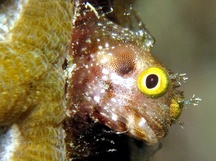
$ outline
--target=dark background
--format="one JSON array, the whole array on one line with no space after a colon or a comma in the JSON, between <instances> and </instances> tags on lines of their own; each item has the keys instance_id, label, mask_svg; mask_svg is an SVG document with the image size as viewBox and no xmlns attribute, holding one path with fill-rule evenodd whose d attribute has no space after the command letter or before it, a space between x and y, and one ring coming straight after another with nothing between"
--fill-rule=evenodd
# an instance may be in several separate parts
<instances>
[{"instance_id":1,"label":"dark background","mask_svg":"<svg viewBox=\"0 0 216 161\"><path fill-rule=\"evenodd\" d=\"M216 1L208 0L162 0L137 0L134 4L134 8L138 13L142 20L147 26L150 32L156 38L156 43L152 51L153 55L174 72L183 73L187 73L189 80L180 88L185 91L186 100L188 99L194 94L202 99L200 105L195 107L191 106L187 106L179 120L186 123L183 130L179 124L176 124L172 126L167 137L161 140L163 144L163 148L156 153L151 160L152 161L215 161L216 155L216 106L215 108L216 100L215 94L216 92Z\"/></svg>"}]
</instances>

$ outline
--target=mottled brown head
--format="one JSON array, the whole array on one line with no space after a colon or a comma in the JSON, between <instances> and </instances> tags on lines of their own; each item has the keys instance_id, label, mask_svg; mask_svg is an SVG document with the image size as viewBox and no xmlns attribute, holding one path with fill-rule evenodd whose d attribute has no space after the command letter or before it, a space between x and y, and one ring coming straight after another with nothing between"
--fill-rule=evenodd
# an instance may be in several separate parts
<instances>
[{"instance_id":1,"label":"mottled brown head","mask_svg":"<svg viewBox=\"0 0 216 161\"><path fill-rule=\"evenodd\" d=\"M171 80L169 71L153 58L141 42L136 33L121 27L108 20L104 17L95 15L94 11L90 11L76 17L72 37L71 55L73 59L74 64L71 76L68 81L67 98L68 99L67 112L69 116L77 114L87 119L90 118L95 122L99 122L108 126L114 131L118 133L125 133L138 139L146 141L146 143L151 144L157 143L158 139L166 135L168 127L177 119L181 112L182 108L180 101L183 97L181 92L178 92L175 88L175 80Z\"/></svg>"}]
</instances>

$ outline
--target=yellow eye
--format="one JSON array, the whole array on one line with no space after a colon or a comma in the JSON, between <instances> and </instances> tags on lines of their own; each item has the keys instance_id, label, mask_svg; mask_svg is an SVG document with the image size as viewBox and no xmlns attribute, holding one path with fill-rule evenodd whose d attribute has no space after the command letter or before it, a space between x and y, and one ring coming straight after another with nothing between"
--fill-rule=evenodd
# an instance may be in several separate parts
<instances>
[{"instance_id":1,"label":"yellow eye","mask_svg":"<svg viewBox=\"0 0 216 161\"><path fill-rule=\"evenodd\" d=\"M169 84L169 78L167 73L164 69L157 67L152 67L145 70L139 75L139 76L137 80L137 84L140 91L145 94L152 97L157 97L161 96L167 91Z\"/></svg>"}]
</instances>

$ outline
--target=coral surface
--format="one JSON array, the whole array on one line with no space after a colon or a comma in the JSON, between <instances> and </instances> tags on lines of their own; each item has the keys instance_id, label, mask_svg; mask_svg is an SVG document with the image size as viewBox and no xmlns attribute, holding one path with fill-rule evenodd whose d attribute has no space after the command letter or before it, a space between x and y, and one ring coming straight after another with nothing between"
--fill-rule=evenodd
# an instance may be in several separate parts
<instances>
[{"instance_id":1,"label":"coral surface","mask_svg":"<svg viewBox=\"0 0 216 161\"><path fill-rule=\"evenodd\" d=\"M18 10L16 20L8 18L6 22L14 20L13 26L7 26L10 23L5 23L8 29L8 32L1 35L5 39L0 42L0 106L0 125L2 129L0 150L1 160L58 160L64 160L65 155L64 132L62 125L62 121L65 116L64 108L65 104L64 94L65 83L62 66L64 62L64 58L67 52L67 48L72 27L73 6L72 2L65 0L24 0L14 3L15 8L11 8L11 12Z\"/></svg>"}]
</instances>

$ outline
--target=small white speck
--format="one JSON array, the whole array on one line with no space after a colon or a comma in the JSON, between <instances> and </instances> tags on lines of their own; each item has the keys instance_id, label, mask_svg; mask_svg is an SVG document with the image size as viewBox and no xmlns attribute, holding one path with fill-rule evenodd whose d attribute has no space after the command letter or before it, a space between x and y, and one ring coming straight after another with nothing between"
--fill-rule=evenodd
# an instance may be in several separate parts
<instances>
[{"instance_id":1,"label":"small white speck","mask_svg":"<svg viewBox=\"0 0 216 161\"><path fill-rule=\"evenodd\" d=\"M116 149L111 149L107 150L107 152L114 152L118 150Z\"/></svg>"},{"instance_id":2,"label":"small white speck","mask_svg":"<svg viewBox=\"0 0 216 161\"><path fill-rule=\"evenodd\" d=\"M109 43L106 42L105 45L105 47L109 48L107 47L109 47Z\"/></svg>"},{"instance_id":3,"label":"small white speck","mask_svg":"<svg viewBox=\"0 0 216 161\"><path fill-rule=\"evenodd\" d=\"M112 119L113 121L117 121L118 117L116 114L112 114Z\"/></svg>"},{"instance_id":4,"label":"small white speck","mask_svg":"<svg viewBox=\"0 0 216 161\"><path fill-rule=\"evenodd\" d=\"M113 55L112 52L108 52L107 55L112 56Z\"/></svg>"},{"instance_id":5,"label":"small white speck","mask_svg":"<svg viewBox=\"0 0 216 161\"><path fill-rule=\"evenodd\" d=\"M91 43L91 39L89 37L86 41L86 43Z\"/></svg>"},{"instance_id":6,"label":"small white speck","mask_svg":"<svg viewBox=\"0 0 216 161\"><path fill-rule=\"evenodd\" d=\"M82 47L81 51L83 52L87 50L87 47Z\"/></svg>"},{"instance_id":7,"label":"small white speck","mask_svg":"<svg viewBox=\"0 0 216 161\"><path fill-rule=\"evenodd\" d=\"M101 112L100 114L105 117L107 117L107 115L105 113ZM110 123L109 120L108 123Z\"/></svg>"},{"instance_id":8,"label":"small white speck","mask_svg":"<svg viewBox=\"0 0 216 161\"><path fill-rule=\"evenodd\" d=\"M147 121L143 118L142 117L138 125L141 127L143 127L146 122Z\"/></svg>"},{"instance_id":9,"label":"small white speck","mask_svg":"<svg viewBox=\"0 0 216 161\"><path fill-rule=\"evenodd\" d=\"M111 98L112 103L113 102L117 102L115 98Z\"/></svg>"},{"instance_id":10,"label":"small white speck","mask_svg":"<svg viewBox=\"0 0 216 161\"><path fill-rule=\"evenodd\" d=\"M94 96L94 99L98 104L100 100L100 97L98 96Z\"/></svg>"},{"instance_id":11,"label":"small white speck","mask_svg":"<svg viewBox=\"0 0 216 161\"><path fill-rule=\"evenodd\" d=\"M117 110L114 108L111 109L113 112Z\"/></svg>"},{"instance_id":12,"label":"small white speck","mask_svg":"<svg viewBox=\"0 0 216 161\"><path fill-rule=\"evenodd\" d=\"M102 78L102 80L107 81L108 79L109 78L105 75L103 75Z\"/></svg>"},{"instance_id":13,"label":"small white speck","mask_svg":"<svg viewBox=\"0 0 216 161\"><path fill-rule=\"evenodd\" d=\"M109 70L105 68L103 68L102 71L103 74L109 74Z\"/></svg>"},{"instance_id":14,"label":"small white speck","mask_svg":"<svg viewBox=\"0 0 216 161\"><path fill-rule=\"evenodd\" d=\"M105 90L103 89L101 89L101 93L105 93Z\"/></svg>"},{"instance_id":15,"label":"small white speck","mask_svg":"<svg viewBox=\"0 0 216 161\"><path fill-rule=\"evenodd\" d=\"M98 22L97 24L98 26L102 26L104 25L100 22Z\"/></svg>"},{"instance_id":16,"label":"small white speck","mask_svg":"<svg viewBox=\"0 0 216 161\"><path fill-rule=\"evenodd\" d=\"M99 48L100 50L104 48L102 46L98 46L98 50Z\"/></svg>"}]
</instances>

